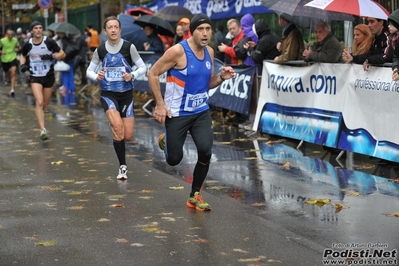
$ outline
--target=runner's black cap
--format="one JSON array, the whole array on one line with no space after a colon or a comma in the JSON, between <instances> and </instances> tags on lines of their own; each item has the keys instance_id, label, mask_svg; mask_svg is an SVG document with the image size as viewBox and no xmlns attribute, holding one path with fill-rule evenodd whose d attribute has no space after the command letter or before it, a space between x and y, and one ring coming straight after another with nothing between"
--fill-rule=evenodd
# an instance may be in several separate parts
<instances>
[{"instance_id":1,"label":"runner's black cap","mask_svg":"<svg viewBox=\"0 0 399 266\"><path fill-rule=\"evenodd\" d=\"M212 25L211 22L210 18L204 14L196 14L191 20L189 28L191 33L192 34L197 27L202 24L207 23L211 25Z\"/></svg>"},{"instance_id":2,"label":"runner's black cap","mask_svg":"<svg viewBox=\"0 0 399 266\"><path fill-rule=\"evenodd\" d=\"M42 25L39 21L33 21L30 25L30 31L32 31L35 26Z\"/></svg>"}]
</instances>

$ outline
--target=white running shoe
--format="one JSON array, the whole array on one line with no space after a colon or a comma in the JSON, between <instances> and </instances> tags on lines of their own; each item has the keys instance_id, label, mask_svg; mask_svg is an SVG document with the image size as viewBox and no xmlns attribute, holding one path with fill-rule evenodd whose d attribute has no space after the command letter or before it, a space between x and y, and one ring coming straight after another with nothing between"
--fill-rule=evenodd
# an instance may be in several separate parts
<instances>
[{"instance_id":1,"label":"white running shoe","mask_svg":"<svg viewBox=\"0 0 399 266\"><path fill-rule=\"evenodd\" d=\"M48 139L47 132L45 128L44 127L41 131L40 136L41 140L47 140Z\"/></svg>"},{"instance_id":2,"label":"white running shoe","mask_svg":"<svg viewBox=\"0 0 399 266\"><path fill-rule=\"evenodd\" d=\"M127 166L125 165L121 165L119 169L119 173L117 177L118 180L123 180L128 178L127 175L128 169L127 171Z\"/></svg>"}]
</instances>

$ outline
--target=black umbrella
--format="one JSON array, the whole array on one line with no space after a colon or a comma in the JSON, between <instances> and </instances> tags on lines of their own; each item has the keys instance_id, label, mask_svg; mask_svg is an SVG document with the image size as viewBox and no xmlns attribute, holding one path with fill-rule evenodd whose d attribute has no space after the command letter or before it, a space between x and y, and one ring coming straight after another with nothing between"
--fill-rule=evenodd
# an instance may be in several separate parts
<instances>
[{"instance_id":1,"label":"black umbrella","mask_svg":"<svg viewBox=\"0 0 399 266\"><path fill-rule=\"evenodd\" d=\"M155 16L162 18L168 21L178 22L181 18L185 17L191 19L193 16L192 12L188 9L184 7L180 6L170 5L169 6L165 6L158 10L154 15Z\"/></svg>"},{"instance_id":2,"label":"black umbrella","mask_svg":"<svg viewBox=\"0 0 399 266\"><path fill-rule=\"evenodd\" d=\"M150 15L142 15L134 21L134 23L139 25L142 27L149 25L153 27L155 32L159 34L174 37L174 30L170 23L165 20L161 18Z\"/></svg>"},{"instance_id":3,"label":"black umbrella","mask_svg":"<svg viewBox=\"0 0 399 266\"><path fill-rule=\"evenodd\" d=\"M78 28L72 24L65 22L61 22L59 23L53 23L47 26L47 29L50 30L57 32L62 32L66 34L80 34L80 32Z\"/></svg>"}]
</instances>

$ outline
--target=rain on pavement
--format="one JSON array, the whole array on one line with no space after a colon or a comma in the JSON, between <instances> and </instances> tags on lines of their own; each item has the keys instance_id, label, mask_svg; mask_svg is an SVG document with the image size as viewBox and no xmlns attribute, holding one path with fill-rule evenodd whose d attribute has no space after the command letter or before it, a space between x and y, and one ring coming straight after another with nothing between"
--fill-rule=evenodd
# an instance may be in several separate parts
<instances>
[{"instance_id":1,"label":"rain on pavement","mask_svg":"<svg viewBox=\"0 0 399 266\"><path fill-rule=\"evenodd\" d=\"M215 195L225 194L248 206L249 211L265 219L273 221L298 234L310 236L317 242L330 247L334 243L386 243L388 248L398 248L399 240L394 232L398 232L399 227L398 218L388 215L399 211L399 203L398 164L351 153L341 154L337 151L306 143L273 136L263 135L258 132L247 132L230 125L224 125L217 111L213 111L214 115L214 143L211 167L203 189ZM189 136L184 148L184 159L178 166L172 167L166 164L163 153L158 147L157 140L163 129L161 125L142 109L149 95L135 92L135 134L133 140L127 143L127 158L133 157L184 182L190 182L193 169L196 162L196 149ZM53 119L57 119L66 125L105 144L112 145L112 136L109 125L100 104L94 98L86 100L79 97L77 107L53 110L60 102L53 101L50 105L50 115ZM34 105L33 96L28 94L25 99L29 104ZM319 200L316 204L310 204L312 199ZM328 202L319 204L324 199ZM134 175L134 171L129 174Z\"/></svg>"}]
</instances>

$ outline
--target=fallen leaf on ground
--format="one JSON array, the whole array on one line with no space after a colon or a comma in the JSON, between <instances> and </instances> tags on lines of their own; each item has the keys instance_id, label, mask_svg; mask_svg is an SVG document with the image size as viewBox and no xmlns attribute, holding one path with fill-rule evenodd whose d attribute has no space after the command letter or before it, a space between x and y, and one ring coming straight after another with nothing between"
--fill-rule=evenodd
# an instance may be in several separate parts
<instances>
[{"instance_id":1,"label":"fallen leaf on ground","mask_svg":"<svg viewBox=\"0 0 399 266\"><path fill-rule=\"evenodd\" d=\"M239 262L256 262L266 259L266 257L264 256L258 256L260 257L252 258L242 259L238 259Z\"/></svg>"},{"instance_id":2,"label":"fallen leaf on ground","mask_svg":"<svg viewBox=\"0 0 399 266\"><path fill-rule=\"evenodd\" d=\"M151 199L154 197L146 196L140 196L139 198L147 200Z\"/></svg>"},{"instance_id":3,"label":"fallen leaf on ground","mask_svg":"<svg viewBox=\"0 0 399 266\"><path fill-rule=\"evenodd\" d=\"M320 206L320 207L324 205L325 204L330 204L331 202L331 200L329 199L310 199L304 202L307 204L314 204Z\"/></svg>"},{"instance_id":4,"label":"fallen leaf on ground","mask_svg":"<svg viewBox=\"0 0 399 266\"><path fill-rule=\"evenodd\" d=\"M199 238L195 240L193 240L194 242L203 243L207 243L210 241L205 239Z\"/></svg>"},{"instance_id":5,"label":"fallen leaf on ground","mask_svg":"<svg viewBox=\"0 0 399 266\"><path fill-rule=\"evenodd\" d=\"M358 192L349 192L349 194L347 195L352 196L358 196L361 194Z\"/></svg>"},{"instance_id":6,"label":"fallen leaf on ground","mask_svg":"<svg viewBox=\"0 0 399 266\"><path fill-rule=\"evenodd\" d=\"M336 203L335 205L336 213L340 212L342 209L348 209L349 207L349 206L338 204L340 203Z\"/></svg>"},{"instance_id":7,"label":"fallen leaf on ground","mask_svg":"<svg viewBox=\"0 0 399 266\"><path fill-rule=\"evenodd\" d=\"M251 205L251 206L258 207L265 206L265 203L261 203L257 202L252 204Z\"/></svg>"},{"instance_id":8,"label":"fallen leaf on ground","mask_svg":"<svg viewBox=\"0 0 399 266\"><path fill-rule=\"evenodd\" d=\"M138 247L143 247L144 245L145 244L137 243L132 243L131 246Z\"/></svg>"},{"instance_id":9,"label":"fallen leaf on ground","mask_svg":"<svg viewBox=\"0 0 399 266\"><path fill-rule=\"evenodd\" d=\"M171 190L184 190L184 187L182 186L172 186L168 188Z\"/></svg>"},{"instance_id":10,"label":"fallen leaf on ground","mask_svg":"<svg viewBox=\"0 0 399 266\"><path fill-rule=\"evenodd\" d=\"M386 214L386 216L391 217L399 217L399 212L393 212Z\"/></svg>"},{"instance_id":11,"label":"fallen leaf on ground","mask_svg":"<svg viewBox=\"0 0 399 266\"><path fill-rule=\"evenodd\" d=\"M233 249L234 252L245 253L249 253L247 251L240 249Z\"/></svg>"},{"instance_id":12,"label":"fallen leaf on ground","mask_svg":"<svg viewBox=\"0 0 399 266\"><path fill-rule=\"evenodd\" d=\"M139 191L139 193L152 193L155 191L153 190L143 190Z\"/></svg>"},{"instance_id":13,"label":"fallen leaf on ground","mask_svg":"<svg viewBox=\"0 0 399 266\"><path fill-rule=\"evenodd\" d=\"M109 222L110 220L106 218L101 218L96 221L100 222Z\"/></svg>"},{"instance_id":14,"label":"fallen leaf on ground","mask_svg":"<svg viewBox=\"0 0 399 266\"><path fill-rule=\"evenodd\" d=\"M53 191L57 191L62 189L60 187L50 186L41 186L40 188L45 189L43 190Z\"/></svg>"},{"instance_id":15,"label":"fallen leaf on ground","mask_svg":"<svg viewBox=\"0 0 399 266\"><path fill-rule=\"evenodd\" d=\"M53 246L57 243L53 240L49 241L43 241L35 242L35 246Z\"/></svg>"},{"instance_id":16,"label":"fallen leaf on ground","mask_svg":"<svg viewBox=\"0 0 399 266\"><path fill-rule=\"evenodd\" d=\"M53 161L55 162L51 162L51 164L60 165L60 164L64 164L64 162L62 161Z\"/></svg>"},{"instance_id":17,"label":"fallen leaf on ground","mask_svg":"<svg viewBox=\"0 0 399 266\"><path fill-rule=\"evenodd\" d=\"M111 207L118 208L124 208L124 206L125 208L124 203L119 203L121 204L112 204Z\"/></svg>"},{"instance_id":18,"label":"fallen leaf on ground","mask_svg":"<svg viewBox=\"0 0 399 266\"><path fill-rule=\"evenodd\" d=\"M126 239L121 239L117 238L115 242L118 243L126 243L129 241Z\"/></svg>"},{"instance_id":19,"label":"fallen leaf on ground","mask_svg":"<svg viewBox=\"0 0 399 266\"><path fill-rule=\"evenodd\" d=\"M71 206L73 207L69 207L66 209L73 210L81 210L85 207L83 206Z\"/></svg>"}]
</instances>

